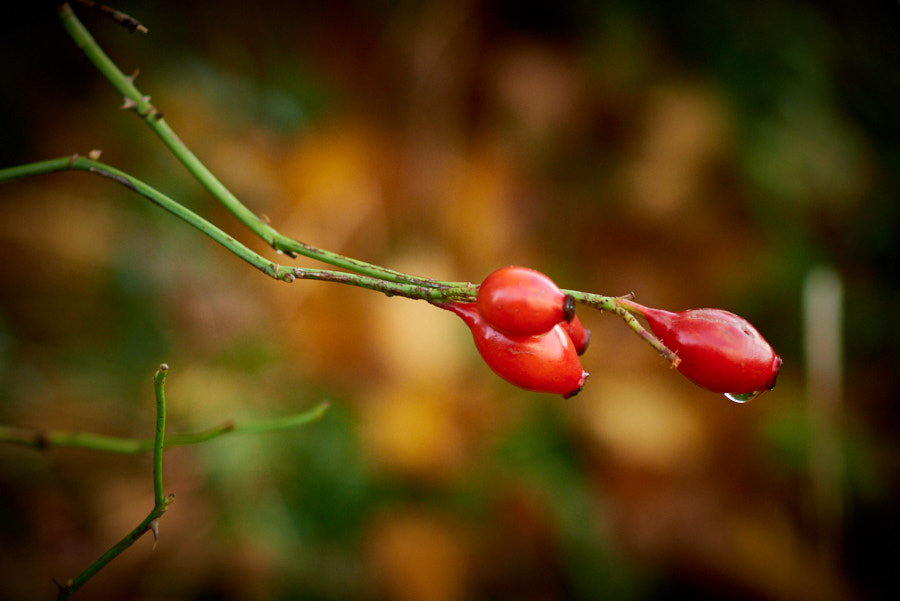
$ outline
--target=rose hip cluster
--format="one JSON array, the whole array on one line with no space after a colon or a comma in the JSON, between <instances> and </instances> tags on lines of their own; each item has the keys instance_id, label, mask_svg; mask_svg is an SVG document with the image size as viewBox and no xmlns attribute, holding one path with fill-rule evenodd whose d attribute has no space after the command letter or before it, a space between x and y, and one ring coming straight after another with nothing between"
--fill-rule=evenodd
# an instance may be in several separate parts
<instances>
[{"instance_id":1,"label":"rose hip cluster","mask_svg":"<svg viewBox=\"0 0 900 601\"><path fill-rule=\"evenodd\" d=\"M591 333L585 329L576 315L573 296L565 295L549 277L532 269L510 265L492 273L481 283L475 303L448 303L442 306L460 316L471 330L477 350L490 368L502 378L515 385L527 390L560 394L568 398L580 392L588 375L582 368L579 357L587 347Z\"/></svg>"},{"instance_id":2,"label":"rose hip cluster","mask_svg":"<svg viewBox=\"0 0 900 601\"><path fill-rule=\"evenodd\" d=\"M477 349L490 368L508 382L527 390L561 394L567 399L580 391L588 375L583 369L579 357L586 349L590 336L575 313L575 299L561 290L548 276L526 267L508 266L491 273L480 285L475 302L454 302L440 305L461 317L471 330ZM675 313L646 307L625 298L616 300L618 306L643 317L653 333L678 359L673 363L682 374L701 387L724 394L734 401L745 402L774 387L782 362L772 348L751 324L737 315L718 309L697 309Z\"/></svg>"}]
</instances>

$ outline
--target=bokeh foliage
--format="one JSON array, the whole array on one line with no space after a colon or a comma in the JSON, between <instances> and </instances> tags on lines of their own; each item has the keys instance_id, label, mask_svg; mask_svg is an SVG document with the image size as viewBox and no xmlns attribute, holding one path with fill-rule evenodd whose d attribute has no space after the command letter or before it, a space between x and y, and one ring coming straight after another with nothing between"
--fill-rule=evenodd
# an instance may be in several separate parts
<instances>
[{"instance_id":1,"label":"bokeh foliage","mask_svg":"<svg viewBox=\"0 0 900 601\"><path fill-rule=\"evenodd\" d=\"M164 2L116 4L150 27L148 36L130 35L100 18L85 15L87 25L125 72L140 66L139 81L187 143L245 203L300 240L392 267L444 279L477 281L500 264L521 263L546 271L565 287L611 294L633 292L646 304L672 309L718 305L750 318L786 360L778 388L748 406L737 406L685 383L615 319L594 313L581 316L595 335L584 365L592 374L584 393L568 401L520 392L498 380L480 363L461 323L425 304L317 282L275 284L124 189L75 173L0 186L0 422L147 437L153 426L152 371L167 361L170 432L296 411L328 398L333 406L325 420L289 433L233 437L166 453L167 486L179 495L162 522L160 546L132 548L83 590L91 598L358 599L666 599L683 594L702 599L895 598L897 468L898 218L900 147L900 9L895 3L815 2L354 2L329 3ZM20 3L0 24L0 165L102 149L104 160L145 179L265 253L173 161L76 51L56 21L52 3ZM149 458L0 448L0 598L21 599L53 594L49 578L74 574L137 522L152 503ZM815 420L805 390L801 297L805 275L824 263L844 282L846 362L838 445L843 451L839 512L822 522L814 512L809 469Z\"/></svg>"}]
</instances>

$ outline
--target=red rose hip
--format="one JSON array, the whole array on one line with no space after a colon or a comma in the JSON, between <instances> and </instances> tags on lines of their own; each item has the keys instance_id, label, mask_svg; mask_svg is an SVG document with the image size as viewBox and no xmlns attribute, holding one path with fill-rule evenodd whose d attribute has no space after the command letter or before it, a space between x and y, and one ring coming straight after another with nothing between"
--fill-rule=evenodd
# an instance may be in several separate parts
<instances>
[{"instance_id":1,"label":"red rose hip","mask_svg":"<svg viewBox=\"0 0 900 601\"><path fill-rule=\"evenodd\" d=\"M576 314L570 322L564 321L559 324L572 340L578 355L584 354L590 341L591 336L591 332L584 327Z\"/></svg>"},{"instance_id":2,"label":"red rose hip","mask_svg":"<svg viewBox=\"0 0 900 601\"><path fill-rule=\"evenodd\" d=\"M528 336L542 334L548 332L557 324L563 321L571 321L574 316L574 298L563 293L557 285L545 274L528 268L516 266L509 266L498 269L487 276L480 286L476 299L478 310L485 320L495 329L512 336Z\"/></svg>"},{"instance_id":3,"label":"red rose hip","mask_svg":"<svg viewBox=\"0 0 900 601\"><path fill-rule=\"evenodd\" d=\"M782 362L768 343L750 323L741 317L721 309L697 309L674 313L642 306L628 301L626 306L636 311L646 319L652 331L666 346L677 354L680 360L677 370L698 385L715 392L724 393L734 401L744 402L774 387Z\"/></svg>"},{"instance_id":4,"label":"red rose hip","mask_svg":"<svg viewBox=\"0 0 900 601\"><path fill-rule=\"evenodd\" d=\"M541 335L531 336L509 336L491 326L480 313L476 303L449 303L441 306L461 317L471 330L476 347L485 362L501 378L525 390L560 394L567 398L575 395L581 390L588 374L582 369L574 344L569 336L559 325L551 327L549 331Z\"/></svg>"}]
</instances>

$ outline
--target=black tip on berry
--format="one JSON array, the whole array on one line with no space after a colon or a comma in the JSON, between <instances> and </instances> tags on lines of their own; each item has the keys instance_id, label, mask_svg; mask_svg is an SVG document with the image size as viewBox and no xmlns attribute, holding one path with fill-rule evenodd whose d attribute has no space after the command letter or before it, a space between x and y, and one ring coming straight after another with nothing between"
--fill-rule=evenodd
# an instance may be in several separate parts
<instances>
[{"instance_id":1,"label":"black tip on berry","mask_svg":"<svg viewBox=\"0 0 900 601\"><path fill-rule=\"evenodd\" d=\"M575 396L583 390L586 380L590 373L582 371L583 375L581 384L578 388L570 392L563 395L563 399L569 399Z\"/></svg>"},{"instance_id":2,"label":"black tip on berry","mask_svg":"<svg viewBox=\"0 0 900 601\"><path fill-rule=\"evenodd\" d=\"M781 358L778 356L776 356L773 362L773 373L769 384L766 389L771 390L775 387L777 378L780 372L783 363Z\"/></svg>"},{"instance_id":3,"label":"black tip on berry","mask_svg":"<svg viewBox=\"0 0 900 601\"><path fill-rule=\"evenodd\" d=\"M563 308L564 316L566 321L570 322L574 319L575 315L575 298L571 294L567 294L564 299Z\"/></svg>"},{"instance_id":4,"label":"black tip on berry","mask_svg":"<svg viewBox=\"0 0 900 601\"><path fill-rule=\"evenodd\" d=\"M563 396L564 399L569 399L575 396L582 391L583 387L584 386L582 386L564 395Z\"/></svg>"}]
</instances>

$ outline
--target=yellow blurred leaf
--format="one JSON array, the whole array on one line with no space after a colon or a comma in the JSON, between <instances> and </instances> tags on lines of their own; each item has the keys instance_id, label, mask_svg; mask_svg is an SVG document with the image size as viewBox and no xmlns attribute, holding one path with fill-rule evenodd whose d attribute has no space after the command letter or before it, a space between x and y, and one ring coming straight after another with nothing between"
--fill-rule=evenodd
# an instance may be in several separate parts
<instances>
[{"instance_id":1,"label":"yellow blurred leaf","mask_svg":"<svg viewBox=\"0 0 900 601\"><path fill-rule=\"evenodd\" d=\"M458 525L443 517L412 510L400 510L377 520L368 534L368 547L370 566L387 599L393 601L453 601L465 599L470 569L467 559L467 537Z\"/></svg>"}]
</instances>

